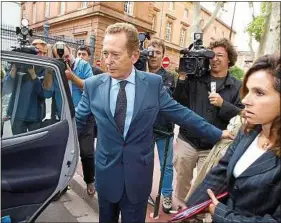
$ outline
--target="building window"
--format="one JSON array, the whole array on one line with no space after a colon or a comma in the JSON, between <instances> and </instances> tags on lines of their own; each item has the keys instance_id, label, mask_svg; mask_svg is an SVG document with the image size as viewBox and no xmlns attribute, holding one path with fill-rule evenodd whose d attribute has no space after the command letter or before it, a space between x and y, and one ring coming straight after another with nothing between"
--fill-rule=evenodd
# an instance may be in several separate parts
<instances>
[{"instance_id":1,"label":"building window","mask_svg":"<svg viewBox=\"0 0 281 223\"><path fill-rule=\"evenodd\" d=\"M169 8L170 10L174 10L174 2L169 2Z\"/></svg>"},{"instance_id":2,"label":"building window","mask_svg":"<svg viewBox=\"0 0 281 223\"><path fill-rule=\"evenodd\" d=\"M22 8L22 18L27 18L26 5L26 3L23 3Z\"/></svg>"},{"instance_id":3,"label":"building window","mask_svg":"<svg viewBox=\"0 0 281 223\"><path fill-rule=\"evenodd\" d=\"M215 25L214 27L214 33L218 32L217 31L217 27Z\"/></svg>"},{"instance_id":4,"label":"building window","mask_svg":"<svg viewBox=\"0 0 281 223\"><path fill-rule=\"evenodd\" d=\"M171 41L172 26L172 23L168 22L166 28L165 40L169 42Z\"/></svg>"},{"instance_id":5,"label":"building window","mask_svg":"<svg viewBox=\"0 0 281 223\"><path fill-rule=\"evenodd\" d=\"M88 2L87 1L83 1L82 4L81 8L82 7L83 8L87 8L88 4Z\"/></svg>"},{"instance_id":6,"label":"building window","mask_svg":"<svg viewBox=\"0 0 281 223\"><path fill-rule=\"evenodd\" d=\"M156 17L157 16L153 15L152 20L152 30L155 30L155 21Z\"/></svg>"},{"instance_id":7,"label":"building window","mask_svg":"<svg viewBox=\"0 0 281 223\"><path fill-rule=\"evenodd\" d=\"M37 17L36 12L36 2L34 2L33 5L33 15L32 16L33 20L33 24L36 23L36 15Z\"/></svg>"},{"instance_id":8,"label":"building window","mask_svg":"<svg viewBox=\"0 0 281 223\"><path fill-rule=\"evenodd\" d=\"M64 14L65 12L65 2L60 2L60 14Z\"/></svg>"},{"instance_id":9,"label":"building window","mask_svg":"<svg viewBox=\"0 0 281 223\"><path fill-rule=\"evenodd\" d=\"M188 18L188 10L186 8L184 11L184 18Z\"/></svg>"},{"instance_id":10,"label":"building window","mask_svg":"<svg viewBox=\"0 0 281 223\"><path fill-rule=\"evenodd\" d=\"M85 39L83 38L75 38L77 44L81 45L85 45L86 43Z\"/></svg>"},{"instance_id":11,"label":"building window","mask_svg":"<svg viewBox=\"0 0 281 223\"><path fill-rule=\"evenodd\" d=\"M133 12L134 2L124 2L124 12L129 15L132 16L133 14Z\"/></svg>"},{"instance_id":12,"label":"building window","mask_svg":"<svg viewBox=\"0 0 281 223\"><path fill-rule=\"evenodd\" d=\"M27 13L26 9L23 9L22 12L22 18L27 18Z\"/></svg>"},{"instance_id":13,"label":"building window","mask_svg":"<svg viewBox=\"0 0 281 223\"><path fill-rule=\"evenodd\" d=\"M224 31L222 31L222 37L224 37Z\"/></svg>"},{"instance_id":14,"label":"building window","mask_svg":"<svg viewBox=\"0 0 281 223\"><path fill-rule=\"evenodd\" d=\"M45 2L45 18L49 18L50 14L50 2Z\"/></svg>"},{"instance_id":15,"label":"building window","mask_svg":"<svg viewBox=\"0 0 281 223\"><path fill-rule=\"evenodd\" d=\"M180 46L183 47L185 46L186 32L186 30L185 29L181 29L180 34Z\"/></svg>"}]
</instances>

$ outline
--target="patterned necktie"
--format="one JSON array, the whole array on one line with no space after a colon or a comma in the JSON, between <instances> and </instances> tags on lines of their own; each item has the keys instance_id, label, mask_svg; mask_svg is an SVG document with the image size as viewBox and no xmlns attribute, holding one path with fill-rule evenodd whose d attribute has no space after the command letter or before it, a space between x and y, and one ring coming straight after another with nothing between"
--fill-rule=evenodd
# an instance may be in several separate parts
<instances>
[{"instance_id":1,"label":"patterned necktie","mask_svg":"<svg viewBox=\"0 0 281 223\"><path fill-rule=\"evenodd\" d=\"M127 99L126 94L125 87L127 83L127 81L121 81L120 84L120 88L117 96L116 107L114 117L116 123L119 129L123 136L125 122L126 116L127 103Z\"/></svg>"}]
</instances>

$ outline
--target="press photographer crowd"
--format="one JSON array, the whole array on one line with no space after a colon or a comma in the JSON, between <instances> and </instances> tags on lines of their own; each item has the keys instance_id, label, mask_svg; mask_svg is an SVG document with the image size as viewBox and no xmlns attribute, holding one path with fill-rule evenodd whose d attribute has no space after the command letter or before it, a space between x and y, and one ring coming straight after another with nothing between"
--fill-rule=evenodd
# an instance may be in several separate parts
<instances>
[{"instance_id":1,"label":"press photographer crowd","mask_svg":"<svg viewBox=\"0 0 281 223\"><path fill-rule=\"evenodd\" d=\"M97 192L99 211L99 222L118 222L120 212L122 222L146 222L147 206L151 204L155 207L151 218L159 217L159 208L170 217L171 222L187 221L198 222L281 222L280 179L280 54L265 55L255 60L244 76L242 81L234 77L230 71L237 61L237 52L231 41L225 38L215 39L208 46L204 46L202 33L194 33L194 40L189 47L181 50L177 78L161 65L166 51L165 41L151 38L149 33L139 33L133 25L126 23L115 23L107 27L103 41L102 52L103 71L90 63L91 51L88 46L80 46L74 56L69 45L61 41L50 46L44 40L35 39L30 45L26 36L33 33L29 30L17 29L17 33L24 32L20 45L15 51L39 55L46 59L50 55L64 64L65 75L61 78L68 83L75 110L75 114L83 173L88 195L92 196ZM19 91L13 91L7 110L5 121L10 120L13 135L35 130L49 123L57 123L61 118L62 100L56 75L53 70L13 63L5 75L4 85L15 86L19 83L24 83ZM158 152L161 174L156 198L151 196L154 166L154 151L155 145ZM44 101L47 97L52 99L52 110L50 119L43 121L41 117L44 112ZM30 102L26 103L22 95L30 95ZM179 132L175 134L175 126L179 126ZM55 198L57 199L66 192L68 188ZM17 110L15 114L13 104L17 104Z\"/></svg>"}]
</instances>

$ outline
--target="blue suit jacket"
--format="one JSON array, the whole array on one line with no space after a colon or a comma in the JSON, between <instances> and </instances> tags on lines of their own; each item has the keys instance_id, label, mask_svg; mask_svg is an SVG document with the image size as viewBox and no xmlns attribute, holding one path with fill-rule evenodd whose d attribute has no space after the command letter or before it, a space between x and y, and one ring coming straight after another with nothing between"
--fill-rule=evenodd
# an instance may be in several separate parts
<instances>
[{"instance_id":1,"label":"blue suit jacket","mask_svg":"<svg viewBox=\"0 0 281 223\"><path fill-rule=\"evenodd\" d=\"M209 172L203 182L198 187L190 197L186 204L189 206L196 204L208 199L210 199L206 191L209 187L216 194L226 191L230 192L228 198L223 202L218 204L213 217L213 221L221 223L228 222L262 222L266 223L271 222L281 222L280 212L281 213L280 203L281 184L280 159L272 151L267 151L245 170L241 175L236 178L233 177L233 170L236 163L256 137L260 131L259 128L246 135L240 131L232 144L228 149L224 157L219 161L218 165Z\"/></svg>"},{"instance_id":2,"label":"blue suit jacket","mask_svg":"<svg viewBox=\"0 0 281 223\"><path fill-rule=\"evenodd\" d=\"M76 109L76 117L78 129L83 128L90 113L94 114L98 129L96 153L96 187L99 195L113 203L118 202L121 198L125 189L130 202L134 204L145 201L146 202L151 191L153 172L154 158L153 125L158 114L160 112L175 123L183 126L214 143L221 137L222 131L211 125L202 118L190 110L184 107L171 98L162 85L162 78L158 75L154 75L136 70L136 82L134 109L132 120L127 134L125 140L118 129L110 110L110 93L111 79L108 74L101 74L90 78L85 81L84 90L82 97Z\"/></svg>"}]
</instances>

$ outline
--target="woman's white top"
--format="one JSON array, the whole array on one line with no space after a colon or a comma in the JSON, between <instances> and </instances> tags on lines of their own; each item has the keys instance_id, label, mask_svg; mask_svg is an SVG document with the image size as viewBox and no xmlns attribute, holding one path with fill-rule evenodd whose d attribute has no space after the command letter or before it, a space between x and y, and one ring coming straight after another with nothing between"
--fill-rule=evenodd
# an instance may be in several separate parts
<instances>
[{"instance_id":1,"label":"woman's white top","mask_svg":"<svg viewBox=\"0 0 281 223\"><path fill-rule=\"evenodd\" d=\"M236 178L240 175L255 161L263 154L267 151L266 150L259 148L257 142L258 142L258 138L257 136L248 148L240 158L237 162L234 168L233 173L234 177Z\"/></svg>"}]
</instances>

